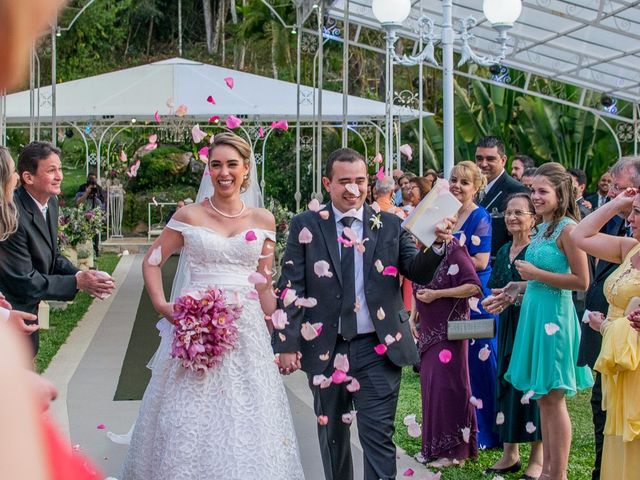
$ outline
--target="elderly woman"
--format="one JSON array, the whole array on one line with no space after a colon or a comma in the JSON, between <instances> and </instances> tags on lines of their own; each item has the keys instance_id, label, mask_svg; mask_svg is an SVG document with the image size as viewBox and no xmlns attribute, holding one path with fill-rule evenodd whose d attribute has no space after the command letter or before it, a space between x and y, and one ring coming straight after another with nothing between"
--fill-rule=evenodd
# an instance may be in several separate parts
<instances>
[{"instance_id":1,"label":"elderly woman","mask_svg":"<svg viewBox=\"0 0 640 480\"><path fill-rule=\"evenodd\" d=\"M392 200L394 195L395 181L390 177L386 176L376 181L373 191L373 195L381 210L387 212L395 214L402 218L405 218L404 210L394 205Z\"/></svg>"},{"instance_id":2,"label":"elderly woman","mask_svg":"<svg viewBox=\"0 0 640 480\"><path fill-rule=\"evenodd\" d=\"M475 410L469 401L471 394L468 365L468 340L447 340L447 321L452 320L469 320L469 298L481 295L481 285L473 263L467 251L455 238L446 244L444 258L431 282L425 286L414 284L414 301L410 320L413 334L417 338L420 357L420 372L422 399L422 417L423 421L421 454L416 456L416 460L430 462L430 466L438 468L464 464L465 459L477 457L478 447L476 435L477 427ZM455 265L458 271L455 275L449 274ZM415 326L418 320L420 325L419 334Z\"/></svg>"},{"instance_id":3,"label":"elderly woman","mask_svg":"<svg viewBox=\"0 0 640 480\"><path fill-rule=\"evenodd\" d=\"M410 181L407 187L411 193L410 201L412 206L416 207L420 202L430 191L432 187L432 184L430 180L424 177L413 177Z\"/></svg>"},{"instance_id":4,"label":"elderly woman","mask_svg":"<svg viewBox=\"0 0 640 480\"><path fill-rule=\"evenodd\" d=\"M607 413L604 435L604 444L600 480L626 480L637 479L640 471L640 403L637 396L640 391L640 335L628 321L636 319L637 311L630 314L640 304L640 197L635 189L628 189L609 202L604 204L580 222L571 233L571 238L579 248L599 259L622 265L608 277L603 291L610 306L606 318L601 312L592 312L589 319L591 327L602 334L602 348L594 367L602 376L602 388L603 408ZM627 219L632 231L633 238L608 235L600 232L601 228L616 215L622 215L632 209Z\"/></svg>"},{"instance_id":5,"label":"elderly woman","mask_svg":"<svg viewBox=\"0 0 640 480\"><path fill-rule=\"evenodd\" d=\"M474 200L477 194L485 185L486 181L485 177L475 163L470 161L463 161L456 165L451 172L449 183L449 190L462 204L458 212L458 219L454 231L460 242L466 246L480 281L485 296L490 293L487 283L491 274L490 257L492 226L490 214L482 207L475 204ZM478 443L481 448L494 448L500 444L495 431L494 405L497 361L497 345L496 338L490 339L479 339L471 343L469 354L469 365L473 397L482 401L483 406L477 410L479 434ZM471 319L488 318L493 317L479 306L479 311L471 312Z\"/></svg>"}]
</instances>

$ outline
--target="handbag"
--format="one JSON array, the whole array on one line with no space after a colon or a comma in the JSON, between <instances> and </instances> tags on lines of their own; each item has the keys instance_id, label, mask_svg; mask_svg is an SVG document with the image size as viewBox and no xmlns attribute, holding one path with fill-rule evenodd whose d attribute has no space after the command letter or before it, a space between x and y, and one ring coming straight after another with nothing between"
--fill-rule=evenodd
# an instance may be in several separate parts
<instances>
[{"instance_id":1,"label":"handbag","mask_svg":"<svg viewBox=\"0 0 640 480\"><path fill-rule=\"evenodd\" d=\"M471 320L463 319L451 320L451 317L455 311L458 304L461 299L457 300L447 320L447 336L448 340L479 339L492 338L496 336L496 323L495 318L483 318Z\"/></svg>"}]
</instances>

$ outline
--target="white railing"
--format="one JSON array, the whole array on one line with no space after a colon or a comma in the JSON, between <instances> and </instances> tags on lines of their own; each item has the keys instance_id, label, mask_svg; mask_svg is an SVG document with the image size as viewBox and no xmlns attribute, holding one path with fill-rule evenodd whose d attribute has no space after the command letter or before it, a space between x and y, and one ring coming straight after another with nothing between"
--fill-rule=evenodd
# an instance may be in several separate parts
<instances>
[{"instance_id":1,"label":"white railing","mask_svg":"<svg viewBox=\"0 0 640 480\"><path fill-rule=\"evenodd\" d=\"M148 205L148 241L150 241L152 236L156 236L160 235L164 227L163 208L166 206L175 206L178 204L175 202L149 202ZM152 223L151 213L152 215L152 207L160 207L160 214L161 218L159 223L154 226Z\"/></svg>"}]
</instances>

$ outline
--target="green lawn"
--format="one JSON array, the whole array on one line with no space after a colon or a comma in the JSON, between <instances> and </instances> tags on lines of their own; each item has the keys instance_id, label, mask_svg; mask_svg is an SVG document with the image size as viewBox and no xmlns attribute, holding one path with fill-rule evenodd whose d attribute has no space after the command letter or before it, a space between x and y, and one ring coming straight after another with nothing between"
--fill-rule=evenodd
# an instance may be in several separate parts
<instances>
[{"instance_id":1,"label":"green lawn","mask_svg":"<svg viewBox=\"0 0 640 480\"><path fill-rule=\"evenodd\" d=\"M584 480L590 478L594 458L593 431L591 420L590 391L583 391L573 398L567 400L573 427L573 438L569 466L569 480ZM419 375L413 372L411 368L404 368L401 389L396 418L396 433L394 437L395 442L412 456L421 449L421 438L410 438L403 423L404 416L416 413L416 418L421 424L421 397ZM485 478L482 474L483 470L493 464L502 455L499 450L480 451L478 460L474 462L467 462L463 468L458 467L443 469L442 480L467 480ZM529 448L525 445L520 451L524 462L528 458ZM503 475L505 480L518 479L518 475ZM423 473L417 468L414 477L420 479ZM397 476L402 479L402 471Z\"/></svg>"},{"instance_id":2,"label":"green lawn","mask_svg":"<svg viewBox=\"0 0 640 480\"><path fill-rule=\"evenodd\" d=\"M94 298L83 292L79 292L74 301L64 310L52 310L50 314L50 326L49 330L40 330L40 345L38 354L35 360L37 372L41 373L45 370L60 347L66 340L71 332L86 313ZM96 268L107 272L111 274L114 270L119 260L117 254L111 253L105 253L98 256Z\"/></svg>"}]
</instances>

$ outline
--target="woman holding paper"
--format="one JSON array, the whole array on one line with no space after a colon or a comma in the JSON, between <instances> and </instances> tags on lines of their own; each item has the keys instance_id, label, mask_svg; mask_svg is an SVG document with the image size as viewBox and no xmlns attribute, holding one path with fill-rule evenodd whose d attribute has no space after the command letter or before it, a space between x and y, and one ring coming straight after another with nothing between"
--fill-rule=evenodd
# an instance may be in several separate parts
<instances>
[{"instance_id":1,"label":"woman holding paper","mask_svg":"<svg viewBox=\"0 0 640 480\"><path fill-rule=\"evenodd\" d=\"M477 194L486 184L485 177L475 163L470 161L463 161L456 165L452 171L449 181L449 190L462 204L458 212L458 220L453 233L461 244L466 246L481 283L484 295L489 295L490 291L487 286L491 273L490 259L492 227L490 214L482 207L473 202ZM469 349L469 365L472 393L475 398L482 401L482 408L477 408L478 426L479 430L478 441L480 448L493 448L499 446L499 439L494 430L495 420L494 414L495 390L497 371L497 345L496 338L490 339L479 339L471 343ZM471 311L471 319L488 318L493 317L479 306Z\"/></svg>"},{"instance_id":2,"label":"woman holding paper","mask_svg":"<svg viewBox=\"0 0 640 480\"><path fill-rule=\"evenodd\" d=\"M640 404L637 399L640 385L640 337L627 318L631 310L638 308L640 297L640 197L635 189L627 189L614 199L596 210L577 225L571 235L577 246L589 254L612 263L621 263L620 267L610 275L605 284L604 291L610 306L606 318L601 314L595 312L590 315L590 326L602 334L602 347L594 368L602 374L603 407L607 414L601 472L601 480L625 480L637 478L640 467L640 431L638 427L640 416ZM633 233L633 238L614 236L600 233L600 229L612 218L632 208L628 221Z\"/></svg>"}]
</instances>

